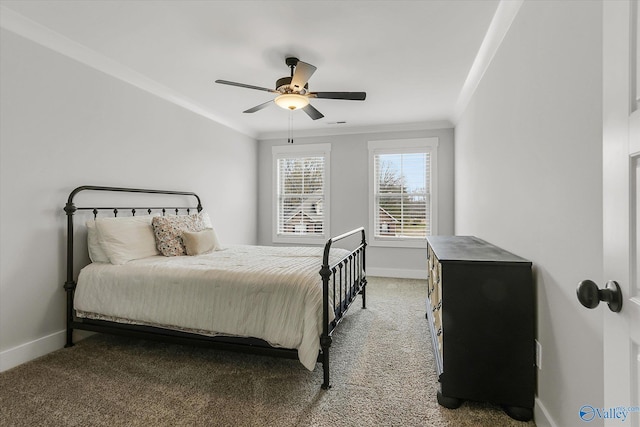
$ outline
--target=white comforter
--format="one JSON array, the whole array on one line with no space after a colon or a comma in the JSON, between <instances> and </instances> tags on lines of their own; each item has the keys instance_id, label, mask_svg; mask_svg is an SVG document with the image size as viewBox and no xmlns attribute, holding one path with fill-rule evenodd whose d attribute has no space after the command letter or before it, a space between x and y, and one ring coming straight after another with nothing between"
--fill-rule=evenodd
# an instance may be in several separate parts
<instances>
[{"instance_id":1,"label":"white comforter","mask_svg":"<svg viewBox=\"0 0 640 427\"><path fill-rule=\"evenodd\" d=\"M324 248L289 247L233 246L207 255L172 257L157 256L129 262L124 265L92 263L81 270L75 294L74 305L78 316L157 326L181 330L187 330L207 335L228 335L261 338L274 346L295 349L302 364L309 370L314 369L320 347L319 338L322 332L322 283L319 273ZM337 261L349 253L345 250L331 249L331 262ZM333 310L329 309L330 317L333 321Z\"/></svg>"}]
</instances>

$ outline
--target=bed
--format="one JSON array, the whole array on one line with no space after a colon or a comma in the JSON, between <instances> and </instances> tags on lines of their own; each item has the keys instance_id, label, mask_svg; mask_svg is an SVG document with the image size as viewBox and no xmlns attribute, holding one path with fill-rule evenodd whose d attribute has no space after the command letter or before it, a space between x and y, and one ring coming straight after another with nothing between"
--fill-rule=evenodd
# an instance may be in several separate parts
<instances>
[{"instance_id":1,"label":"bed","mask_svg":"<svg viewBox=\"0 0 640 427\"><path fill-rule=\"evenodd\" d=\"M319 361L323 368L323 390L330 387L330 350L333 332L359 294L362 299L362 308L366 308L365 233L362 227L327 240L325 247L276 247L237 245L221 245L197 194L190 192L95 186L81 186L71 191L64 209L67 216L67 277L64 286L67 297L67 323L66 346L73 346L73 330L80 330L123 335L297 359L311 371ZM77 204L74 200L79 193L91 195L88 203ZM90 261L87 265L86 251L80 241L85 238ZM340 249L335 243L344 240Z\"/></svg>"}]
</instances>

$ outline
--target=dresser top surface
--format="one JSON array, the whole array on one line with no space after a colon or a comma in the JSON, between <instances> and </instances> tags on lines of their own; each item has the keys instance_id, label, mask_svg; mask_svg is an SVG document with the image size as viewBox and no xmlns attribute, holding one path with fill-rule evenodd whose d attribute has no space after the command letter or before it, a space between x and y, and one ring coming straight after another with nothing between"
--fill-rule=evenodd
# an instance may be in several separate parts
<instances>
[{"instance_id":1,"label":"dresser top surface","mask_svg":"<svg viewBox=\"0 0 640 427\"><path fill-rule=\"evenodd\" d=\"M531 264L529 261L514 254L491 244L479 238L472 236L430 236L426 239L440 262L452 261L455 262L495 262L518 263L526 263Z\"/></svg>"}]
</instances>

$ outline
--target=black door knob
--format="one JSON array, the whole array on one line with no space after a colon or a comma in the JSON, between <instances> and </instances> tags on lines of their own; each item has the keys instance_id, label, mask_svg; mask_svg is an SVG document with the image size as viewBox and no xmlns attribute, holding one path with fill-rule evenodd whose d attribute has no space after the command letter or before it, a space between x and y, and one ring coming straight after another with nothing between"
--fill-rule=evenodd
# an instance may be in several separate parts
<instances>
[{"instance_id":1,"label":"black door knob","mask_svg":"<svg viewBox=\"0 0 640 427\"><path fill-rule=\"evenodd\" d=\"M583 306L592 309L598 306L601 300L607 303L610 310L614 312L620 312L622 308L622 303L623 301L621 289L617 282L613 281L608 281L605 286L605 289L598 289L597 284L590 280L584 280L579 283L576 291L578 299Z\"/></svg>"}]
</instances>

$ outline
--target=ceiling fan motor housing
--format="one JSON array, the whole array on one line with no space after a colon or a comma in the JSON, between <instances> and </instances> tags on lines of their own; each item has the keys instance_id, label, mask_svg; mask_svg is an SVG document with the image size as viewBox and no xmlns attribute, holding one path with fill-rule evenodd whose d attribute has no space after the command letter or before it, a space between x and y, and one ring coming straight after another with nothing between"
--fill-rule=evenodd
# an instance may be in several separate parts
<instances>
[{"instance_id":1,"label":"ceiling fan motor housing","mask_svg":"<svg viewBox=\"0 0 640 427\"><path fill-rule=\"evenodd\" d=\"M290 86L292 79L292 77L282 77L276 81L275 89L280 92L283 93L296 93ZM304 87L305 90L299 92L302 94L306 93L308 90L308 83L306 83Z\"/></svg>"}]
</instances>

